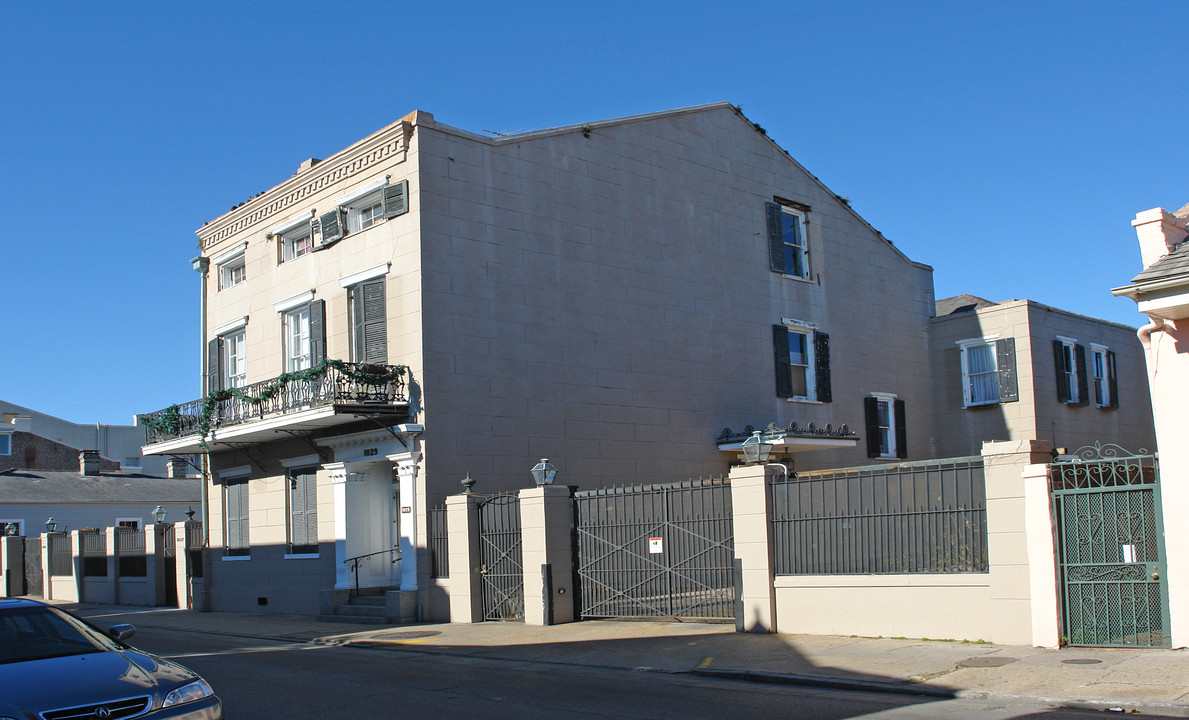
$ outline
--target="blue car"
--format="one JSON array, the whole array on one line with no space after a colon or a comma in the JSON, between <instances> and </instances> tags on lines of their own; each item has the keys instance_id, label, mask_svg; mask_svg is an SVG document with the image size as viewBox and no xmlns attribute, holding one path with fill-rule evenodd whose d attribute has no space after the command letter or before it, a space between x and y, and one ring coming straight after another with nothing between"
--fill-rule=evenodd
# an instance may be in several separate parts
<instances>
[{"instance_id":1,"label":"blue car","mask_svg":"<svg viewBox=\"0 0 1189 720\"><path fill-rule=\"evenodd\" d=\"M0 598L0 720L122 720L126 718L200 720L223 720L222 703L205 680L179 664L137 650L124 642L136 631L131 625L116 625L107 633L59 608L35 600Z\"/></svg>"}]
</instances>

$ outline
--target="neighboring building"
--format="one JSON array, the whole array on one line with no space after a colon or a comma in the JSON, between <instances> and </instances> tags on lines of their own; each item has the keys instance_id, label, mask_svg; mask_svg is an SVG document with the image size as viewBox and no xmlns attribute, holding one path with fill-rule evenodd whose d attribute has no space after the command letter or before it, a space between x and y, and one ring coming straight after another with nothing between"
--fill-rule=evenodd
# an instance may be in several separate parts
<instances>
[{"instance_id":1,"label":"neighboring building","mask_svg":"<svg viewBox=\"0 0 1189 720\"><path fill-rule=\"evenodd\" d=\"M206 274L209 385L257 398L284 372L319 376L286 384L259 404L231 397L218 407L208 442L212 472L210 532L217 572L235 580L212 583L214 608L309 613L320 591L354 584L346 559L379 552L361 568L360 584L426 588L424 518L470 473L479 493L526 487L537 459L548 456L560 469L559 482L586 488L724 474L749 426L782 428L778 454L794 452L797 469L926 458L934 432L928 330L933 304L931 268L909 259L730 104L718 104L490 139L454 128L418 111L325 160L305 162L294 176L199 229ZM152 435L151 454L200 452L198 403L150 417L164 432ZM326 366L324 360L408 366L407 386L378 381L370 398L361 397L360 365ZM395 565L383 553L399 541L405 560Z\"/></svg>"},{"instance_id":2,"label":"neighboring building","mask_svg":"<svg viewBox=\"0 0 1189 720\"><path fill-rule=\"evenodd\" d=\"M1143 269L1129 284L1112 290L1115 295L1131 298L1151 321L1139 329L1138 336L1146 358L1159 456L1160 496L1163 508L1174 511L1164 513L1164 531L1173 647L1189 646L1189 527L1176 522L1175 509L1189 507L1189 444L1184 437L1189 424L1189 241L1189 204L1174 213L1158 208L1138 213L1132 224L1137 232Z\"/></svg>"},{"instance_id":3,"label":"neighboring building","mask_svg":"<svg viewBox=\"0 0 1189 720\"><path fill-rule=\"evenodd\" d=\"M935 412L939 431L933 453L937 458L979 454L984 441L1042 439L1071 452L1088 445L1112 443L1135 452L1155 449L1151 402L1141 349L1135 341L1135 328L1054 308L1025 299L994 303L969 294L937 301L937 315L932 321L933 372L937 385Z\"/></svg>"},{"instance_id":4,"label":"neighboring building","mask_svg":"<svg viewBox=\"0 0 1189 720\"><path fill-rule=\"evenodd\" d=\"M55 471L35 469L0 469L0 532L8 532L10 524L15 526L16 534L34 538L45 531L47 521L53 520L58 531L119 526L143 528L155 522L153 511L159 506L166 511L165 522L176 522L186 519L185 512L194 509L196 519L200 519L201 486L195 478L163 478L116 470L100 470L96 453L89 452L82 458L76 456L74 471Z\"/></svg>"},{"instance_id":5,"label":"neighboring building","mask_svg":"<svg viewBox=\"0 0 1189 720\"><path fill-rule=\"evenodd\" d=\"M166 475L166 458L153 456L143 457L141 448L145 441L145 432L142 427L104 424L78 424L27 408L0 400L0 471L11 468L46 470L69 470L78 468L78 452L84 450L96 450L103 459L102 467L104 471L125 470L158 476Z\"/></svg>"}]
</instances>

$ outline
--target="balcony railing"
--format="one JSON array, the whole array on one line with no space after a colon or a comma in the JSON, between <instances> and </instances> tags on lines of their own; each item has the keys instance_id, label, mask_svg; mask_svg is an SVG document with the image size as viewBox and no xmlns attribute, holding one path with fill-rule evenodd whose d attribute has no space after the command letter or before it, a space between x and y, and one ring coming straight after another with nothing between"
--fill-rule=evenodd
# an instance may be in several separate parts
<instances>
[{"instance_id":1,"label":"balcony railing","mask_svg":"<svg viewBox=\"0 0 1189 720\"><path fill-rule=\"evenodd\" d=\"M406 402L406 374L403 367L397 366L330 361L311 370L286 375L218 393L218 399L209 404L209 417L203 422L204 407L209 403L203 398L140 416L147 433L147 445L202 434L206 431L258 421L269 417L329 406L373 406L377 408Z\"/></svg>"}]
</instances>

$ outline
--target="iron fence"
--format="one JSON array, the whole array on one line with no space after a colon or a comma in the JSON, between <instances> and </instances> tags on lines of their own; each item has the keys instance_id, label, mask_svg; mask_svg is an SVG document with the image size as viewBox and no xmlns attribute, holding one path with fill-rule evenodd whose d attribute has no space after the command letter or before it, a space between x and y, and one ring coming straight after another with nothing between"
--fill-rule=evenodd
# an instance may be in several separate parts
<instances>
[{"instance_id":1,"label":"iron fence","mask_svg":"<svg viewBox=\"0 0 1189 720\"><path fill-rule=\"evenodd\" d=\"M361 372L387 377L397 366L354 363L343 363L355 376L330 365L324 375L305 379L297 378L286 381L280 392L274 392L275 378L239 387L238 394L216 403L209 420L211 429L232 426L302 409L335 405L382 405L404 402L406 382L404 374L382 383L356 379ZM148 445L199 433L204 400L198 399L142 416L146 429ZM259 402L248 401L245 397L264 398Z\"/></svg>"},{"instance_id":2,"label":"iron fence","mask_svg":"<svg viewBox=\"0 0 1189 720\"><path fill-rule=\"evenodd\" d=\"M49 570L51 576L60 577L68 577L73 576L73 561L70 537L66 532L47 533L47 541L49 556Z\"/></svg>"},{"instance_id":3,"label":"iron fence","mask_svg":"<svg viewBox=\"0 0 1189 720\"><path fill-rule=\"evenodd\" d=\"M199 522L190 522L185 525L185 544L188 561L188 570L191 578L203 578L202 550L204 546L204 539L203 524Z\"/></svg>"},{"instance_id":4,"label":"iron fence","mask_svg":"<svg viewBox=\"0 0 1189 720\"><path fill-rule=\"evenodd\" d=\"M82 560L82 573L84 577L106 577L108 573L106 533L97 529L79 530L80 544L80 552Z\"/></svg>"},{"instance_id":5,"label":"iron fence","mask_svg":"<svg viewBox=\"0 0 1189 720\"><path fill-rule=\"evenodd\" d=\"M428 542L430 554L430 576L434 578L449 578L447 519L447 507L438 507L429 509L428 522Z\"/></svg>"},{"instance_id":6,"label":"iron fence","mask_svg":"<svg viewBox=\"0 0 1189 720\"><path fill-rule=\"evenodd\" d=\"M804 473L771 481L775 573L787 575L942 573L987 572L986 492L982 457L972 457Z\"/></svg>"},{"instance_id":7,"label":"iron fence","mask_svg":"<svg viewBox=\"0 0 1189 720\"><path fill-rule=\"evenodd\" d=\"M145 577L147 573L147 563L145 543L145 533L137 528L125 527L115 527L114 532L115 555L117 560L117 577Z\"/></svg>"}]
</instances>

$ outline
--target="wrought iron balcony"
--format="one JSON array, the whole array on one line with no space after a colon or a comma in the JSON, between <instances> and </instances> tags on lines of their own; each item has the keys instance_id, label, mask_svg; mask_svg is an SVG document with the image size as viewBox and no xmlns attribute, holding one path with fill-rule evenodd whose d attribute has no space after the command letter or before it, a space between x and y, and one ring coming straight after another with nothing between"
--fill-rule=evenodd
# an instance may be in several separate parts
<instances>
[{"instance_id":1,"label":"wrought iron balcony","mask_svg":"<svg viewBox=\"0 0 1189 720\"><path fill-rule=\"evenodd\" d=\"M403 366L350 363L332 360L324 362L309 370L288 374L237 388L213 392L207 397L139 416L140 422L146 429L147 447L165 442L171 445L184 438L192 438L204 447L207 441L218 435L239 437L245 433L229 429L291 416L295 422L300 420L313 428L334 424L325 420L337 415L376 415L404 413L407 409L407 372ZM167 452L186 452L192 449L170 447ZM269 424L283 429L285 423L274 423Z\"/></svg>"}]
</instances>

